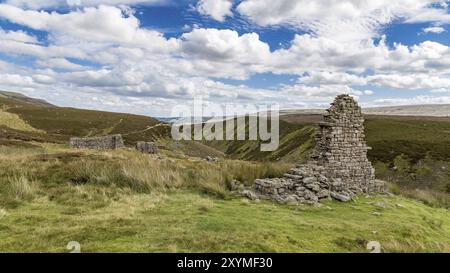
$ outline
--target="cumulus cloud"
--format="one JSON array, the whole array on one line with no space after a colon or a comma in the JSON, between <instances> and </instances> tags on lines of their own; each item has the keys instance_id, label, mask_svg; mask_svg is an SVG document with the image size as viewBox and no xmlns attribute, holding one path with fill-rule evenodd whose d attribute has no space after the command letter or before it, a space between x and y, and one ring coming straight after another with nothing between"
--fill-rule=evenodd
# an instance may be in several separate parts
<instances>
[{"instance_id":1,"label":"cumulus cloud","mask_svg":"<svg viewBox=\"0 0 450 273\"><path fill-rule=\"evenodd\" d=\"M232 16L233 14L231 10L233 4L232 0L200 0L197 5L196 8L199 13L204 15L208 15L209 16L215 20L222 22L225 21L226 16Z\"/></svg>"},{"instance_id":2,"label":"cumulus cloud","mask_svg":"<svg viewBox=\"0 0 450 273\"><path fill-rule=\"evenodd\" d=\"M133 14L129 14L126 10L111 6L90 7L64 14L53 12L26 10L10 5L4 4L0 4L0 17L8 20L14 23L23 25L36 30L49 31L54 39L67 39L67 35L78 40L91 41L89 42L111 43L130 44L135 47L138 46L156 50L170 50L177 45L173 40L166 40L160 32L140 28L140 22Z\"/></svg>"}]
</instances>

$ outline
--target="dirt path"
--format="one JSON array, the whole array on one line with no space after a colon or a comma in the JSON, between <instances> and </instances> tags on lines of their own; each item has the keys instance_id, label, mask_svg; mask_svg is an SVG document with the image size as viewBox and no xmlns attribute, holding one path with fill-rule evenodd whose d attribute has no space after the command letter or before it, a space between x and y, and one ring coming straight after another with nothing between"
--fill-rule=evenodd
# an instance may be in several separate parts
<instances>
[{"instance_id":1,"label":"dirt path","mask_svg":"<svg viewBox=\"0 0 450 273\"><path fill-rule=\"evenodd\" d=\"M148 127L145 129L137 131L132 132L125 134L121 134L124 136L140 133L144 133L144 132L148 131L157 127L165 126L167 124L162 123L158 123L160 124L157 124L153 126Z\"/></svg>"}]
</instances>

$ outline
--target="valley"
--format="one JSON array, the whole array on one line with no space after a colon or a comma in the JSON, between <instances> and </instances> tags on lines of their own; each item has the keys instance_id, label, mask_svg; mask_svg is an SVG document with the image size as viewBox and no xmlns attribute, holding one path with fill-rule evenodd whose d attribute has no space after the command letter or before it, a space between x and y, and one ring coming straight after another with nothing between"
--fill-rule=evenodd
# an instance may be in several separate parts
<instances>
[{"instance_id":1,"label":"valley","mask_svg":"<svg viewBox=\"0 0 450 273\"><path fill-rule=\"evenodd\" d=\"M273 152L260 152L258 142L248 141L215 142L173 141L170 137L170 126L150 117L58 107L44 102L9 93L0 93L0 131L0 251L5 252L67 252L66 246L69 241L80 242L82 251L93 252L367 252L366 246L369 241L379 241L384 252L450 252L450 211L450 119L443 117L381 116L371 115L366 117L367 144L373 148L368 155L376 170L376 177L389 182L390 195L369 196L363 195L349 203L326 201L317 206L278 204L267 201L251 201L232 191L232 181L239 181L250 187L256 178L279 177L295 165L308 159L314 145L314 136L320 115L283 115L280 125L280 148ZM122 134L127 148L113 151L74 150L67 145L71 136L98 136L107 134ZM162 152L156 155L147 155L136 152L133 148L137 140L154 140ZM204 159L209 156L217 159L214 163Z\"/></svg>"}]
</instances>

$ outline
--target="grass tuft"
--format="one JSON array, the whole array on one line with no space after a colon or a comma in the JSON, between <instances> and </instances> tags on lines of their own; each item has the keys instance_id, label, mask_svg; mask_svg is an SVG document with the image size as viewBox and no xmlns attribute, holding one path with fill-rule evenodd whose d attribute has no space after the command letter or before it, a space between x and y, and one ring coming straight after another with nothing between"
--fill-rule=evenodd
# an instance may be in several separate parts
<instances>
[{"instance_id":1,"label":"grass tuft","mask_svg":"<svg viewBox=\"0 0 450 273\"><path fill-rule=\"evenodd\" d=\"M33 181L31 181L24 175L14 175L16 176L8 177L7 180L7 187L6 191L9 196L20 200L30 200L34 198L38 190L38 186L37 182Z\"/></svg>"}]
</instances>

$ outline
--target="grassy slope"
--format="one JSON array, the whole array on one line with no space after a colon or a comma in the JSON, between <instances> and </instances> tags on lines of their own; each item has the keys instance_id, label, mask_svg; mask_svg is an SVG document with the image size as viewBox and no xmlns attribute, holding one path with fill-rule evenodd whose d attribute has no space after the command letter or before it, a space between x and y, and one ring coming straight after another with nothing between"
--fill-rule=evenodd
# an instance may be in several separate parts
<instances>
[{"instance_id":1,"label":"grassy slope","mask_svg":"<svg viewBox=\"0 0 450 273\"><path fill-rule=\"evenodd\" d=\"M161 137L165 137L169 131L168 126L156 126L159 122L152 118L143 116L127 114L106 112L49 106L27 100L23 100L0 97L0 106L10 113L18 116L27 124L37 129L45 132L45 134L34 135L43 141L52 142L66 142L71 136L93 136L119 133L124 134L125 143L132 146L136 141L141 140L157 139ZM8 131L3 134L8 134L9 138L15 138L14 132Z\"/></svg>"},{"instance_id":2,"label":"grassy slope","mask_svg":"<svg viewBox=\"0 0 450 273\"><path fill-rule=\"evenodd\" d=\"M450 252L450 220L449 211L432 209L416 202L397 197L389 198L380 197L369 199L362 198L353 204L329 203L320 208L275 205L270 203L247 203L239 199L223 200L212 198L195 192L179 191L166 194L145 194L121 195L106 206L97 209L81 204L74 208L71 204L60 204L41 198L31 203L27 203L18 209L5 211L0 224L0 251L37 252L64 252L67 243L74 240L81 243L82 251L93 252L108 252L112 251L139 252L364 252L367 241L375 240L380 242L385 252ZM381 209L369 204L373 202L384 202L388 208ZM92 190L80 185L78 191L93 195ZM397 208L396 204L401 204L405 208ZM373 215L374 211L382 216Z\"/></svg>"},{"instance_id":3,"label":"grassy slope","mask_svg":"<svg viewBox=\"0 0 450 273\"><path fill-rule=\"evenodd\" d=\"M269 161L276 161L280 160L290 162L297 162L306 160L314 144L313 142L314 128L306 124L295 124L280 120L280 144L277 150L272 152L260 152L260 141L248 141L250 140L240 141L236 140L232 141L204 141L203 143L221 151L232 158L248 160ZM246 129L248 135L248 123Z\"/></svg>"},{"instance_id":4,"label":"grassy slope","mask_svg":"<svg viewBox=\"0 0 450 273\"><path fill-rule=\"evenodd\" d=\"M368 155L376 170L376 177L393 183L393 190L409 197L421 200L432 206L450 208L450 118L423 117L383 116L367 116L365 126L368 145L372 147ZM280 123L280 146L277 151L268 153L260 151L259 143L254 141L214 141L205 143L223 152L233 158L249 160L266 160L296 163L303 162L307 160L314 145L314 138L315 126L321 119L320 115L291 115L282 116Z\"/></svg>"},{"instance_id":5,"label":"grassy slope","mask_svg":"<svg viewBox=\"0 0 450 273\"><path fill-rule=\"evenodd\" d=\"M450 118L407 117L385 116L368 116L365 124L366 130L367 144L373 148L369 153L369 158L373 161L378 161L386 163L392 163L397 156L403 154L407 157L414 163L426 158L428 156L434 159L444 161L450 161ZM305 152L314 147L313 138L316 124L322 119L317 115L289 115L282 118L280 122L280 147L277 151L270 153L260 152L259 143L250 141L225 141L219 142L215 141L206 143L223 151L227 154L233 157L246 159L261 160L281 158L287 161L298 160L298 158L292 157L284 158L288 155L296 152L301 155ZM306 147L301 145L310 142Z\"/></svg>"},{"instance_id":6,"label":"grassy slope","mask_svg":"<svg viewBox=\"0 0 450 273\"><path fill-rule=\"evenodd\" d=\"M21 103L26 102L26 103L44 107L53 107L55 106L43 100L34 98L28 97L20 93L4 91L0 91L0 98L8 99L9 101L13 101Z\"/></svg>"},{"instance_id":7,"label":"grassy slope","mask_svg":"<svg viewBox=\"0 0 450 273\"><path fill-rule=\"evenodd\" d=\"M281 173L290 166L232 161L225 161L213 164L199 160L175 157L168 152L159 159L127 151L103 152L75 151L56 145L35 144L41 148L20 148L5 147L0 150L1 163L0 188L0 251L39 252L64 252L68 241L81 242L82 251L99 251L220 252L225 251L254 252L364 252L366 241L376 240L380 242L385 252L440 251L450 252L450 212L443 209L434 209L418 202L399 197L389 197L361 198L352 203L329 202L320 207L277 205L269 202L253 203L223 192L230 178L252 181L256 177L264 177ZM386 205L384 209L376 205L381 202Z\"/></svg>"}]
</instances>

